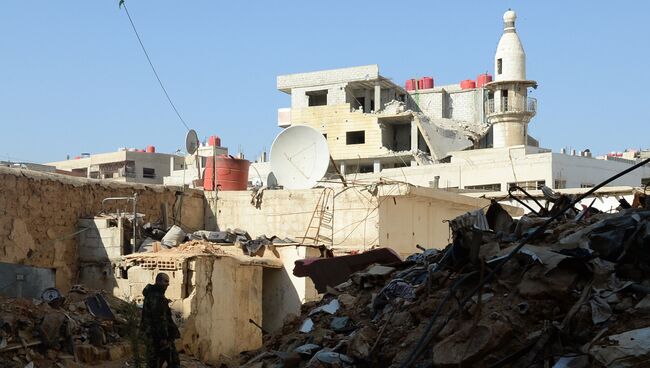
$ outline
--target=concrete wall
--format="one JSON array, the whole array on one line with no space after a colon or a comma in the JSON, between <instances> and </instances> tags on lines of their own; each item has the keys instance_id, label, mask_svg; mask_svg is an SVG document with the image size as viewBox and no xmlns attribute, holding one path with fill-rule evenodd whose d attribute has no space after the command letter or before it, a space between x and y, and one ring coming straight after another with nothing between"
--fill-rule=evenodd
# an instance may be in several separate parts
<instances>
[{"instance_id":1,"label":"concrete wall","mask_svg":"<svg viewBox=\"0 0 650 368\"><path fill-rule=\"evenodd\" d=\"M445 191L428 188L416 188L405 185L385 185L378 188L375 196L363 187L337 188L334 206L334 248L341 252L356 250L366 250L379 246L386 246L396 249L403 257L417 252L416 244L429 248L446 246L448 238L448 226L442 221L452 219L465 212L488 206L489 201L479 198L472 198ZM298 240L303 236L311 218L313 210L322 189L311 190L271 190L264 193L263 202L259 210L250 204L250 194L246 192L219 192L217 219L220 229L233 228L241 228L246 230L254 237L264 234L268 236L291 237ZM206 205L206 222L212 221L212 214Z\"/></svg>"},{"instance_id":2,"label":"concrete wall","mask_svg":"<svg viewBox=\"0 0 650 368\"><path fill-rule=\"evenodd\" d=\"M287 75L281 75L277 77L277 89L287 92L294 88L317 86L330 84L369 80L376 80L379 76L379 69L377 64L363 66L353 67L293 74Z\"/></svg>"},{"instance_id":3,"label":"concrete wall","mask_svg":"<svg viewBox=\"0 0 650 368\"><path fill-rule=\"evenodd\" d=\"M176 188L167 188L159 186L129 185L89 179L72 178L59 175L41 173L25 170L0 168L0 262L12 263L54 269L56 270L56 285L64 291L77 279L77 240L74 233L78 231L78 222L80 217L92 217L100 212L102 199L107 197L130 196L135 192L139 194L138 211L146 215L145 221L157 221L161 219L161 203L167 203L170 217L176 199L175 194ZM203 227L204 214L203 209L203 198L200 192L187 190L181 212L182 222L189 227L198 229ZM118 208L124 208L124 204L120 204ZM107 208L115 210L115 205Z\"/></svg>"},{"instance_id":4,"label":"concrete wall","mask_svg":"<svg viewBox=\"0 0 650 368\"><path fill-rule=\"evenodd\" d=\"M262 325L266 331L273 332L281 328L287 316L291 315L300 316L300 308L303 303L318 299L318 294L311 279L304 277L297 277L293 275L293 270L296 260L308 258L314 258L319 256L320 252L316 249L307 247L285 246L286 247L276 247L277 253L285 266L281 269L267 268L263 269L263 312Z\"/></svg>"},{"instance_id":5,"label":"concrete wall","mask_svg":"<svg viewBox=\"0 0 650 368\"><path fill-rule=\"evenodd\" d=\"M509 183L543 180L547 186L554 187L554 179L566 180L566 187L580 187L581 183L589 182L595 184L631 166L631 164L615 161L608 161L591 158L558 154L532 147L516 146L515 147L474 150L454 152L450 163L445 163L396 169L384 169L378 174L373 173L356 175L357 180L377 180L381 177L404 181L421 186L429 186L436 176L440 176L439 188L464 188L478 185L501 184L501 192L506 192ZM650 167L646 166L618 179L609 185L614 186L640 186L642 178L650 177Z\"/></svg>"},{"instance_id":6,"label":"concrete wall","mask_svg":"<svg viewBox=\"0 0 650 368\"><path fill-rule=\"evenodd\" d=\"M263 272L262 267L241 264L237 259L230 257L218 257L202 255L166 254L143 255L142 259L128 269L128 279L119 280L120 288L114 291L117 296L140 302L144 299L142 293L145 286L154 282L156 273L164 272L170 276L170 284L165 296L171 300L171 305L181 332L181 338L177 343L185 352L194 356L203 362L215 364L230 363L240 352L259 348L262 344L262 335L260 330L249 322L249 318L261 325L263 317ZM172 261L178 267L147 267L155 261L159 261L158 265Z\"/></svg>"},{"instance_id":7,"label":"concrete wall","mask_svg":"<svg viewBox=\"0 0 650 368\"><path fill-rule=\"evenodd\" d=\"M264 192L261 208L256 208L250 203L251 193L247 191L223 191L218 193L217 210L217 221L219 229L238 228L246 230L254 237L262 235L270 236L289 237L297 240L304 236L318 199L324 189L310 189L308 190L268 190ZM334 234L333 239L334 247L343 250L366 250L379 244L377 228L378 215L377 208L378 199L362 188L354 187L337 193L334 203ZM212 200L214 192L206 192L206 224L214 223Z\"/></svg>"}]
</instances>

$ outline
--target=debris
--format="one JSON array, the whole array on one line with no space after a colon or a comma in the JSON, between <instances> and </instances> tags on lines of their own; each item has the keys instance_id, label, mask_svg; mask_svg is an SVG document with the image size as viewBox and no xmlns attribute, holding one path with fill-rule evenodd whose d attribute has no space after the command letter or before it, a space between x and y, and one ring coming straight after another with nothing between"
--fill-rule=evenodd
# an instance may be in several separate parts
<instances>
[{"instance_id":1,"label":"debris","mask_svg":"<svg viewBox=\"0 0 650 368\"><path fill-rule=\"evenodd\" d=\"M340 307L340 303L339 303L338 299L334 299L329 302L329 303L314 309L308 314L311 316L317 314L321 312L325 312L329 314L335 314Z\"/></svg>"},{"instance_id":2,"label":"debris","mask_svg":"<svg viewBox=\"0 0 650 368\"><path fill-rule=\"evenodd\" d=\"M293 274L298 277L308 277L313 281L318 292L323 293L327 291L327 286L334 287L348 280L353 273L359 271L366 269L369 265L375 264L388 265L401 262L399 256L392 250L388 248L381 248L358 254L342 256L330 258L317 258L301 260L296 260Z\"/></svg>"},{"instance_id":3,"label":"debris","mask_svg":"<svg viewBox=\"0 0 650 368\"><path fill-rule=\"evenodd\" d=\"M608 336L603 344L594 345L589 352L594 359L609 368L618 368L639 367L647 364L650 359L650 327L627 331L620 334L612 335Z\"/></svg>"},{"instance_id":4,"label":"debris","mask_svg":"<svg viewBox=\"0 0 650 368\"><path fill-rule=\"evenodd\" d=\"M643 366L650 358L650 291L646 284L650 276L650 211L635 207L612 213L591 213L575 222L578 211L562 213L556 206L567 206L567 198L563 194L549 193L557 219L551 222L532 213L510 223L507 218L498 221L498 207L494 207L486 222L476 210L451 221L453 242L443 250L424 250L407 258L404 262L365 261L351 264L363 255L297 261L293 274L311 277L317 285L326 285L331 292L320 301L303 304L301 332L297 332L299 322L290 322L279 332L268 336L261 351L291 353L302 344L314 344L322 348L309 362L303 360L297 367L369 367L467 366L475 367L554 366L558 368L615 367ZM262 359L268 367L285 364L276 354ZM521 246L521 237L527 241Z\"/></svg>"},{"instance_id":5,"label":"debris","mask_svg":"<svg viewBox=\"0 0 650 368\"><path fill-rule=\"evenodd\" d=\"M173 225L161 240L161 245L169 247L176 247L184 241L186 237L186 233L177 225Z\"/></svg>"},{"instance_id":6,"label":"debris","mask_svg":"<svg viewBox=\"0 0 650 368\"><path fill-rule=\"evenodd\" d=\"M304 333L308 333L312 331L314 324L311 318L307 318L303 323L300 328L299 331Z\"/></svg>"}]
</instances>

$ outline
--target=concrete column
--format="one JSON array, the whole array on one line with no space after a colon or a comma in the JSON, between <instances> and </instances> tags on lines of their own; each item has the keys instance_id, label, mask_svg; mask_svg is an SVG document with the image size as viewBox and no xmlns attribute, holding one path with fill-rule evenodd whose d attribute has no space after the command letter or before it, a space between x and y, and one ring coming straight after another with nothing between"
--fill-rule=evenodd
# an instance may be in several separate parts
<instances>
[{"instance_id":1,"label":"concrete column","mask_svg":"<svg viewBox=\"0 0 650 368\"><path fill-rule=\"evenodd\" d=\"M339 170L341 174L341 175L345 176L346 174L346 166L345 162L341 162L340 165Z\"/></svg>"},{"instance_id":2,"label":"concrete column","mask_svg":"<svg viewBox=\"0 0 650 368\"><path fill-rule=\"evenodd\" d=\"M363 110L364 108L364 113L369 113L371 109L371 104L372 94L370 90L365 90L364 97L364 103Z\"/></svg>"},{"instance_id":3,"label":"concrete column","mask_svg":"<svg viewBox=\"0 0 650 368\"><path fill-rule=\"evenodd\" d=\"M171 176L174 170L174 157L170 157L170 174Z\"/></svg>"},{"instance_id":4,"label":"concrete column","mask_svg":"<svg viewBox=\"0 0 650 368\"><path fill-rule=\"evenodd\" d=\"M381 87L378 81L375 84L374 90L375 112L382 110L381 95Z\"/></svg>"},{"instance_id":5,"label":"concrete column","mask_svg":"<svg viewBox=\"0 0 650 368\"><path fill-rule=\"evenodd\" d=\"M414 119L411 122L411 151L413 152L417 152L418 148L418 128L416 123Z\"/></svg>"},{"instance_id":6,"label":"concrete column","mask_svg":"<svg viewBox=\"0 0 650 368\"><path fill-rule=\"evenodd\" d=\"M379 173L381 170L381 164L380 160L374 160L373 165L373 173Z\"/></svg>"}]
</instances>

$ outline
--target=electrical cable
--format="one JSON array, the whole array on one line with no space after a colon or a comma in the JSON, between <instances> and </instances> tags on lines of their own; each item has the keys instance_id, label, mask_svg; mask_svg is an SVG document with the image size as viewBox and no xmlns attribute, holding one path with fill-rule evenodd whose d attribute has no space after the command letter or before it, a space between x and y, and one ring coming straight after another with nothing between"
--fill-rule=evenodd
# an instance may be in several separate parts
<instances>
[{"instance_id":1,"label":"electrical cable","mask_svg":"<svg viewBox=\"0 0 650 368\"><path fill-rule=\"evenodd\" d=\"M434 323L437 318L437 313L433 315L432 319L409 356L400 366L400 368L406 368L411 366L422 353L424 349L440 332L462 309L467 302L487 283L492 280L496 273L528 243L532 239L542 234L551 223L563 215L568 209L572 208L582 200L604 186L624 175L640 167L650 163L650 157L625 170L605 180L579 196L553 216L549 218L532 232L528 234L518 241L519 244L507 255L499 261L495 265L481 282L469 292L469 294L460 301L457 309L454 309L446 319L433 334L430 334ZM442 306L449 299L445 298L439 305L436 312L440 310Z\"/></svg>"},{"instance_id":2,"label":"electrical cable","mask_svg":"<svg viewBox=\"0 0 650 368\"><path fill-rule=\"evenodd\" d=\"M128 18L140 45L153 72L156 78L168 101L181 122L188 131L191 130L182 117L179 112L169 95L160 78L155 68L136 28L124 1L122 0L119 4L121 8L123 5Z\"/></svg>"}]
</instances>

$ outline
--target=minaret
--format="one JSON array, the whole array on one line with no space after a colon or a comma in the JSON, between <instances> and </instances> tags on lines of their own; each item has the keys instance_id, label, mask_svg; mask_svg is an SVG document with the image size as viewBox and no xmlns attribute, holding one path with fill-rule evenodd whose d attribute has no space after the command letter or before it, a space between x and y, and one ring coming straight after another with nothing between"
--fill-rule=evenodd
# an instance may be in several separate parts
<instances>
[{"instance_id":1,"label":"minaret","mask_svg":"<svg viewBox=\"0 0 650 368\"><path fill-rule=\"evenodd\" d=\"M528 87L537 87L537 82L526 79L526 58L524 50L515 28L516 13L510 9L503 15L504 25L504 31L498 44L495 56L495 80L484 87L489 90L486 106L486 114L488 123L492 125L493 135L493 147L497 148L527 144L527 125L536 112L536 100L527 97Z\"/></svg>"}]
</instances>

